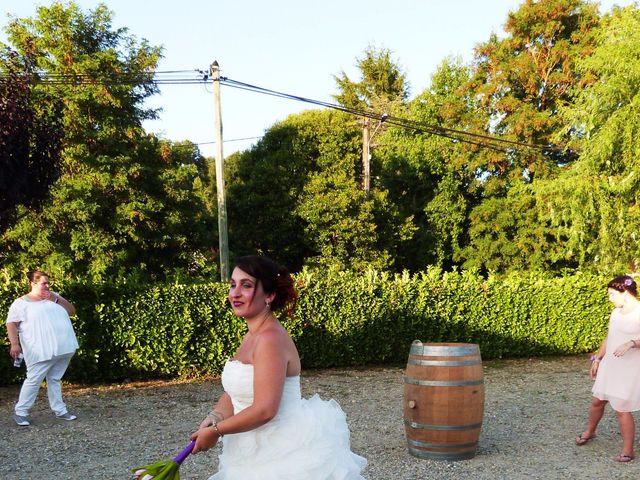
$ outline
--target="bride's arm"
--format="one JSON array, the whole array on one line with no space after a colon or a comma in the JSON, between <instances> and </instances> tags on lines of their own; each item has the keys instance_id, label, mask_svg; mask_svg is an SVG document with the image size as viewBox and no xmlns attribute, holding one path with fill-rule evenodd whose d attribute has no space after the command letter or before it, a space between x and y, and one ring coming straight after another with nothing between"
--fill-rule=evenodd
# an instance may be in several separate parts
<instances>
[{"instance_id":1,"label":"bride's arm","mask_svg":"<svg viewBox=\"0 0 640 480\"><path fill-rule=\"evenodd\" d=\"M265 424L277 414L281 400L287 368L286 343L281 332L275 331L268 331L261 334L259 339L254 347L253 356L253 393L254 399L252 405L237 414L217 423L214 427L201 428L191 436L197 441L192 453L207 450L216 444L220 436L225 434L246 432Z\"/></svg>"},{"instance_id":2,"label":"bride's arm","mask_svg":"<svg viewBox=\"0 0 640 480\"><path fill-rule=\"evenodd\" d=\"M217 423L232 416L233 414L233 407L230 396L224 391L222 395L211 411L200 424L199 428L203 428L211 426L215 422Z\"/></svg>"}]
</instances>

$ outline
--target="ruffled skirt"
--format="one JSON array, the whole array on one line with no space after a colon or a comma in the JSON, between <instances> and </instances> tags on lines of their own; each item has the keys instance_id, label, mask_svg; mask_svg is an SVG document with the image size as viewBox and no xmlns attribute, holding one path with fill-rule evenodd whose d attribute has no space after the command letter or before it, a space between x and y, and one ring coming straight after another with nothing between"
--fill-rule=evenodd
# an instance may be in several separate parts
<instances>
[{"instance_id":1,"label":"ruffled skirt","mask_svg":"<svg viewBox=\"0 0 640 480\"><path fill-rule=\"evenodd\" d=\"M350 436L344 413L335 400L323 401L317 394L310 398L292 402L280 411L276 417L266 424L252 431L236 434L228 434L222 439L223 451L219 458L219 471L208 480L362 480L360 473L367 463L366 459L350 451Z\"/></svg>"}]
</instances>

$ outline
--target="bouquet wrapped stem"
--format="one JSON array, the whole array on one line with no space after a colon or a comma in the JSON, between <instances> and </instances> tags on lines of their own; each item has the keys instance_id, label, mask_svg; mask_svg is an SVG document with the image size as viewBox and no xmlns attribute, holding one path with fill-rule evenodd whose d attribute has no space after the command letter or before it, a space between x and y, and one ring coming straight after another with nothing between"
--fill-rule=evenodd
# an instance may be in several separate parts
<instances>
[{"instance_id":1,"label":"bouquet wrapped stem","mask_svg":"<svg viewBox=\"0 0 640 480\"><path fill-rule=\"evenodd\" d=\"M191 441L177 456L172 459L165 460L132 469L136 480L180 480L179 468L182 463L192 451L196 441Z\"/></svg>"}]
</instances>

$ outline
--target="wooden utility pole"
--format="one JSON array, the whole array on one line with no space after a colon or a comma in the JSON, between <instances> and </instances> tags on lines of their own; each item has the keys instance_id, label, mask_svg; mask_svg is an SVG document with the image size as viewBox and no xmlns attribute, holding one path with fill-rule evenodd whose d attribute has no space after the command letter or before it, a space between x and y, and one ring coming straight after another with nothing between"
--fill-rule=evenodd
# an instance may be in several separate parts
<instances>
[{"instance_id":1,"label":"wooden utility pole","mask_svg":"<svg viewBox=\"0 0 640 480\"><path fill-rule=\"evenodd\" d=\"M364 117L363 128L363 187L366 197L368 197L370 192L371 174L370 168L371 158L372 158L370 144L371 142L382 125L390 116L386 113L380 115L380 119L372 134L370 131L370 117Z\"/></svg>"},{"instance_id":2,"label":"wooden utility pole","mask_svg":"<svg viewBox=\"0 0 640 480\"><path fill-rule=\"evenodd\" d=\"M370 122L368 117L365 116L363 126L363 151L362 155L363 169L363 189L367 197L369 196L370 186L370 161L371 157L370 152L370 145L369 130Z\"/></svg>"},{"instance_id":3,"label":"wooden utility pole","mask_svg":"<svg viewBox=\"0 0 640 480\"><path fill-rule=\"evenodd\" d=\"M220 72L218 63L215 61L211 64L210 71L213 82L214 106L216 130L216 148L215 169L217 196L218 218L219 240L220 273L221 281L226 283L229 279L229 253L228 244L227 215L225 197L225 191L223 167L224 166L223 147L223 132L221 111L220 88Z\"/></svg>"}]
</instances>

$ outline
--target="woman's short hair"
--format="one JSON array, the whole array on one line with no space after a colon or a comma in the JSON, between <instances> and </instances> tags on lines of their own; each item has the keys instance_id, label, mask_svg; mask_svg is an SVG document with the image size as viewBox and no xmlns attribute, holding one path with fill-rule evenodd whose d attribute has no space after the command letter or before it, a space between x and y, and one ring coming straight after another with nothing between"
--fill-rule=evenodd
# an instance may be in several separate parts
<instances>
[{"instance_id":1,"label":"woman's short hair","mask_svg":"<svg viewBox=\"0 0 640 480\"><path fill-rule=\"evenodd\" d=\"M41 277L48 277L48 274L42 271L35 269L37 270L31 270L26 273L27 279L28 277L29 282L32 282L37 283Z\"/></svg>"}]
</instances>

